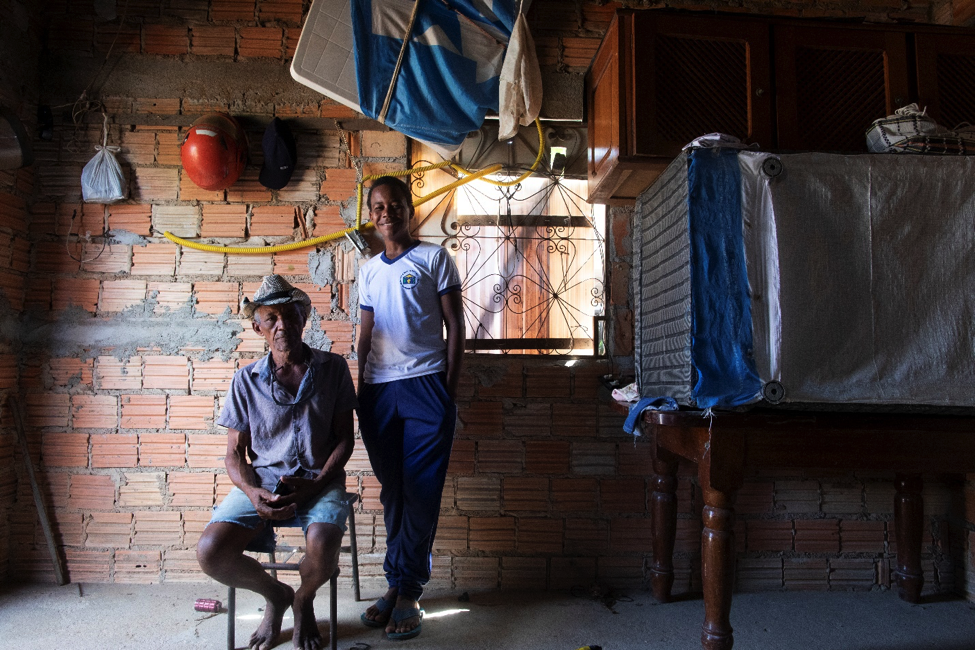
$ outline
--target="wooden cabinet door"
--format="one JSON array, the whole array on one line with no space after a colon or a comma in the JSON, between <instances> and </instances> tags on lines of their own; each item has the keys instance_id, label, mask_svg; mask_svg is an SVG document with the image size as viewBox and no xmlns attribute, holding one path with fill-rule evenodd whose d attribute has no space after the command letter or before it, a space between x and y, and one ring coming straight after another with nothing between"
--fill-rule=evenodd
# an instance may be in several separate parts
<instances>
[{"instance_id":1,"label":"wooden cabinet door","mask_svg":"<svg viewBox=\"0 0 975 650\"><path fill-rule=\"evenodd\" d=\"M916 33L915 38L917 70L918 103L939 125L952 129L964 122L975 124L975 35L922 33Z\"/></svg>"},{"instance_id":2,"label":"wooden cabinet door","mask_svg":"<svg viewBox=\"0 0 975 650\"><path fill-rule=\"evenodd\" d=\"M775 65L778 148L786 150L814 150L856 152L866 152L865 133L874 120L889 115L897 108L910 102L908 91L907 34L903 32L856 28L807 27L791 25L774 25L773 30Z\"/></svg>"},{"instance_id":3,"label":"wooden cabinet door","mask_svg":"<svg viewBox=\"0 0 975 650\"><path fill-rule=\"evenodd\" d=\"M677 156L683 146L695 138L713 132L725 133L764 147L772 146L773 129L771 111L769 40L769 24L762 20L670 15L658 15L650 11L639 11L632 16L632 68L625 83L633 90L626 95L628 150L637 155Z\"/></svg>"},{"instance_id":4,"label":"wooden cabinet door","mask_svg":"<svg viewBox=\"0 0 975 650\"><path fill-rule=\"evenodd\" d=\"M598 199L605 200L611 198L613 188L607 186L613 182L607 178L612 172L621 153L621 142L623 138L620 109L623 98L621 52L625 49L621 39L623 31L620 26L626 15L618 15L612 22L586 76L586 100L588 127L588 172L590 200Z\"/></svg>"}]
</instances>

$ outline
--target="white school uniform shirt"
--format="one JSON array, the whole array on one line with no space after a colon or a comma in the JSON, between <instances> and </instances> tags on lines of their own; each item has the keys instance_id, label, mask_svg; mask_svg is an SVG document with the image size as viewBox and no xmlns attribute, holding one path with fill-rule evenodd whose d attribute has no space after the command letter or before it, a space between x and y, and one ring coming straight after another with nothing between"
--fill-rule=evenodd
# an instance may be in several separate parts
<instances>
[{"instance_id":1,"label":"white school uniform shirt","mask_svg":"<svg viewBox=\"0 0 975 650\"><path fill-rule=\"evenodd\" d=\"M374 313L371 349L367 359L358 361L364 364L364 380L368 383L382 383L446 371L446 343L444 339L441 296L461 289L460 276L454 261L443 247L418 240L412 247L395 259L388 258L384 253L367 261L360 270L359 281L360 309Z\"/></svg>"}]
</instances>

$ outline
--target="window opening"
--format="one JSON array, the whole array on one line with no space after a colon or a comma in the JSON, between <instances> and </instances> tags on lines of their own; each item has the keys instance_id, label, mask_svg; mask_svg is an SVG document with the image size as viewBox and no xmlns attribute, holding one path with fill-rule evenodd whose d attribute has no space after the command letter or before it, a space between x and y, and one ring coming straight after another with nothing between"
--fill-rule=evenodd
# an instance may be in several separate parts
<instances>
[{"instance_id":1,"label":"window opening","mask_svg":"<svg viewBox=\"0 0 975 650\"><path fill-rule=\"evenodd\" d=\"M564 150L546 160L548 169L508 188L475 181L455 189L417 208L414 236L444 246L455 259L462 279L467 351L488 354L605 355L605 207L586 202L587 181L564 176L566 158ZM443 170L434 170L413 181L416 194L426 194L454 181L455 177ZM511 165L492 178L506 182L517 178L524 169ZM430 164L414 156L414 166Z\"/></svg>"}]
</instances>

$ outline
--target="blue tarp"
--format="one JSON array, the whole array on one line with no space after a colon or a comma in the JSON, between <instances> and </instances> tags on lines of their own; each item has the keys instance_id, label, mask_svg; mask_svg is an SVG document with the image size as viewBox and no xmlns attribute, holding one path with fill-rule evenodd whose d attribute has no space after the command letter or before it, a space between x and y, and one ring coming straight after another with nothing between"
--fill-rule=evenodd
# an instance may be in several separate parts
<instances>
[{"instance_id":1,"label":"blue tarp","mask_svg":"<svg viewBox=\"0 0 975 650\"><path fill-rule=\"evenodd\" d=\"M488 29L493 29L503 36L504 41L508 39L513 30L517 15L517 3L513 1L481 0L445 0L448 5L459 13L481 24Z\"/></svg>"},{"instance_id":2,"label":"blue tarp","mask_svg":"<svg viewBox=\"0 0 975 650\"><path fill-rule=\"evenodd\" d=\"M741 406L757 400L763 386L754 363L750 302L743 237L741 174L736 149L696 149L691 154L688 175L688 194L691 259L692 325L691 330L692 361L697 374L697 380L692 392L696 405L701 408Z\"/></svg>"},{"instance_id":3,"label":"blue tarp","mask_svg":"<svg viewBox=\"0 0 975 650\"><path fill-rule=\"evenodd\" d=\"M670 397L644 397L630 407L628 415L623 426L623 430L627 433L639 436L642 435L639 424L640 417L645 410L665 411L677 411L679 407L676 401Z\"/></svg>"},{"instance_id":4,"label":"blue tarp","mask_svg":"<svg viewBox=\"0 0 975 650\"><path fill-rule=\"evenodd\" d=\"M410 137L449 148L458 148L470 131L479 129L488 110L498 110L499 77L507 41L516 17L514 0L494 0L488 12L486 3L473 0L451 0L452 9L439 1L421 3L414 24L385 121L388 126ZM374 119L380 116L401 48L413 5L411 0L360 0L351 3L351 11L359 102L363 113Z\"/></svg>"}]
</instances>

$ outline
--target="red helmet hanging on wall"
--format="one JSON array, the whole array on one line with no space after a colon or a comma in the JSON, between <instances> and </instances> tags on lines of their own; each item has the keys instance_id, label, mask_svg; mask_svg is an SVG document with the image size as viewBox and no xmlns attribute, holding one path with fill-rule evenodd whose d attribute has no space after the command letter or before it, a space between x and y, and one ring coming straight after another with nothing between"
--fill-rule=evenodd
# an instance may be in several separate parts
<instances>
[{"instance_id":1,"label":"red helmet hanging on wall","mask_svg":"<svg viewBox=\"0 0 975 650\"><path fill-rule=\"evenodd\" d=\"M180 153L183 169L197 186L205 190L220 190L228 188L237 181L246 164L248 147L244 131L240 124L231 116L223 113L213 113L199 118L192 123L182 144Z\"/></svg>"}]
</instances>

